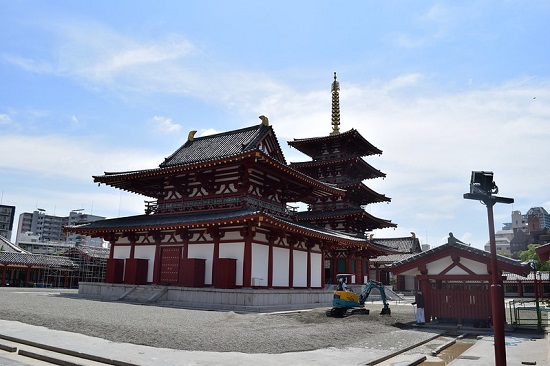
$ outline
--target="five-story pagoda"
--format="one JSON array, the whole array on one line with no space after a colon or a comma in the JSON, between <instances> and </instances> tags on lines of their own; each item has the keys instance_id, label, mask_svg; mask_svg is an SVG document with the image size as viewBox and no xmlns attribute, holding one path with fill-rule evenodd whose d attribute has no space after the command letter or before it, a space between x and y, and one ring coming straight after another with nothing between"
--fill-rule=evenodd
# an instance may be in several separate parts
<instances>
[{"instance_id":1,"label":"five-story pagoda","mask_svg":"<svg viewBox=\"0 0 550 366\"><path fill-rule=\"evenodd\" d=\"M382 194L376 192L367 186L364 181L370 179L384 177L386 175L369 164L361 157L382 154L382 151L365 139L357 130L353 129L340 133L339 83L334 72L334 80L332 84L332 132L327 136L297 139L287 143L310 157L311 161L290 163L291 167L318 180L335 186L346 191L345 196L321 198L315 202L308 205L308 210L298 213L297 220L323 227L344 232L349 235L363 237L367 240L366 233L375 229L388 228L398 226L389 220L378 218L366 212L364 207L370 204L380 202L388 202L392 200ZM360 272L348 261L338 261L339 253L334 253L334 265L339 273L344 272Z\"/></svg>"}]
</instances>

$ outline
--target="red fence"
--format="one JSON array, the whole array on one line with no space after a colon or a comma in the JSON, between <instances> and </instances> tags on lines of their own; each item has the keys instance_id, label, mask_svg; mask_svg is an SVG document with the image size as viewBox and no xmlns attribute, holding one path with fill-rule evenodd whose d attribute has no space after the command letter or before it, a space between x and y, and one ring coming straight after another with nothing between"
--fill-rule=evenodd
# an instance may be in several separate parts
<instances>
[{"instance_id":1,"label":"red fence","mask_svg":"<svg viewBox=\"0 0 550 366\"><path fill-rule=\"evenodd\" d=\"M427 310L432 318L436 318L441 321L455 321L459 324L470 321L477 322L483 322L488 320L491 316L490 293L489 289L465 289L451 288L437 289L432 288L428 297L426 305Z\"/></svg>"}]
</instances>

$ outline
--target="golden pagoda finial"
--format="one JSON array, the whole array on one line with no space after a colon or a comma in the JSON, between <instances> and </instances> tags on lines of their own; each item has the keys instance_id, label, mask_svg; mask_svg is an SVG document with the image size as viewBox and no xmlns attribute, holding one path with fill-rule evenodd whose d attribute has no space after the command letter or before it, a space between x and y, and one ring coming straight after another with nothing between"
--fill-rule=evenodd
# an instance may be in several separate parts
<instances>
[{"instance_id":1,"label":"golden pagoda finial","mask_svg":"<svg viewBox=\"0 0 550 366\"><path fill-rule=\"evenodd\" d=\"M332 131L329 135L336 135L340 133L339 129L340 121L340 117L339 94L339 83L337 80L336 72L334 72L334 81L331 88L332 98Z\"/></svg>"}]
</instances>

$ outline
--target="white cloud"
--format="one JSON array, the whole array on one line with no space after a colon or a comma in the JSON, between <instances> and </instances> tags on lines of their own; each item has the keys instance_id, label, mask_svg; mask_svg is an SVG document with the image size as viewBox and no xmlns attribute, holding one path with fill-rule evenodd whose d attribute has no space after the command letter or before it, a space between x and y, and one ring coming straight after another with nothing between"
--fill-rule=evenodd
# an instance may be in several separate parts
<instances>
[{"instance_id":1,"label":"white cloud","mask_svg":"<svg viewBox=\"0 0 550 366\"><path fill-rule=\"evenodd\" d=\"M154 116L152 119L155 125L157 130L162 132L165 133L177 132L181 129L181 125L178 124L173 122L170 118L161 116Z\"/></svg>"},{"instance_id":2,"label":"white cloud","mask_svg":"<svg viewBox=\"0 0 550 366\"><path fill-rule=\"evenodd\" d=\"M10 116L6 114L0 114L0 125L7 124L11 124L12 122L12 120Z\"/></svg>"},{"instance_id":3,"label":"white cloud","mask_svg":"<svg viewBox=\"0 0 550 366\"><path fill-rule=\"evenodd\" d=\"M103 171L125 171L137 169L155 168L162 160L162 156L142 148L114 148L110 146L103 146L90 140L80 139L74 136L51 135L37 136L13 135L4 135L0 147L0 155L12 157L0 160L0 168L16 172L24 171L35 175L37 179L44 177L60 177L81 181L91 181L92 175L101 175Z\"/></svg>"}]
</instances>

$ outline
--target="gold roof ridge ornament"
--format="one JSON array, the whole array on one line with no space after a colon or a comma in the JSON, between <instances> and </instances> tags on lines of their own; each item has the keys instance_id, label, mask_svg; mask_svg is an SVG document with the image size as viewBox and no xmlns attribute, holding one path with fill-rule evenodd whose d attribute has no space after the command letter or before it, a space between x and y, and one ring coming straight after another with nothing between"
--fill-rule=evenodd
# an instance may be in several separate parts
<instances>
[{"instance_id":1,"label":"gold roof ridge ornament","mask_svg":"<svg viewBox=\"0 0 550 366\"><path fill-rule=\"evenodd\" d=\"M332 96L332 131L330 134L331 136L340 134L339 126L340 124L340 117L339 94L339 83L337 80L336 72L334 72L334 80L332 84L331 90Z\"/></svg>"},{"instance_id":2,"label":"gold roof ridge ornament","mask_svg":"<svg viewBox=\"0 0 550 366\"><path fill-rule=\"evenodd\" d=\"M267 117L263 115L259 116L260 120L261 118L262 124L262 125L267 126L269 126L269 122Z\"/></svg>"},{"instance_id":3,"label":"gold roof ridge ornament","mask_svg":"<svg viewBox=\"0 0 550 366\"><path fill-rule=\"evenodd\" d=\"M197 132L197 130L193 130L189 132L188 137L188 141L193 141L194 139L194 137Z\"/></svg>"}]
</instances>

